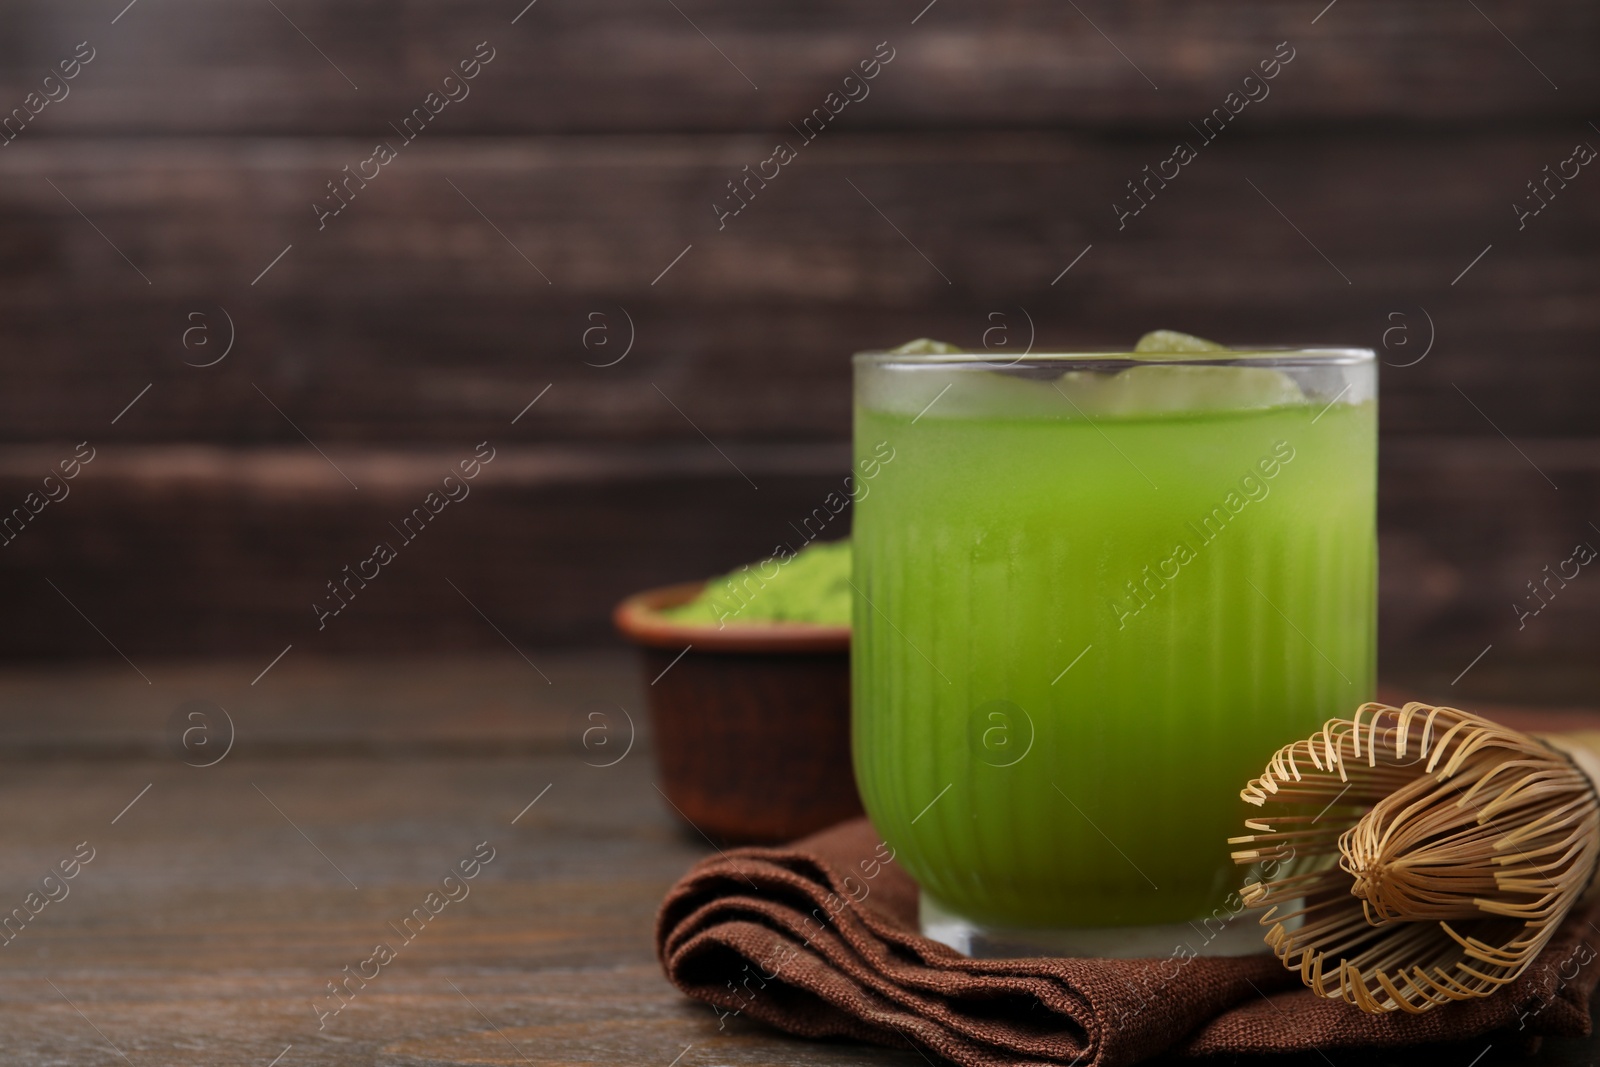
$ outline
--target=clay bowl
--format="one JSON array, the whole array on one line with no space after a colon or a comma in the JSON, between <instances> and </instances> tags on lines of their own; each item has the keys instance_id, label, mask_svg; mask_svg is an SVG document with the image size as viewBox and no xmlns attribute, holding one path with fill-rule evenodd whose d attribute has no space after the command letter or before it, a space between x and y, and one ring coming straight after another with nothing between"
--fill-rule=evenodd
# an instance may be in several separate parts
<instances>
[{"instance_id":1,"label":"clay bowl","mask_svg":"<svg viewBox=\"0 0 1600 1067\"><path fill-rule=\"evenodd\" d=\"M612 617L618 631L640 649L662 791L682 819L720 845L787 842L861 813L850 753L849 627L791 623L687 626L662 617L655 611L689 601L704 587L698 582L647 590L621 602Z\"/></svg>"}]
</instances>

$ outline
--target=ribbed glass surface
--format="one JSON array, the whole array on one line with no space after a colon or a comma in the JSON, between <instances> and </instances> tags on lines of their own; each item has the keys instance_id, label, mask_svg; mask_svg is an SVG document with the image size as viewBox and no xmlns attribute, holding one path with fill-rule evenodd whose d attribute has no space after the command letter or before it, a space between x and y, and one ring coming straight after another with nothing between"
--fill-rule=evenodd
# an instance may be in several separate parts
<instances>
[{"instance_id":1,"label":"ribbed glass surface","mask_svg":"<svg viewBox=\"0 0 1600 1067\"><path fill-rule=\"evenodd\" d=\"M857 774L869 814L912 875L946 906L978 923L1018 927L1095 926L1173 922L1209 914L1239 882L1225 842L1245 817L1237 792L1275 749L1372 697L1375 666L1375 404L1368 365L1366 386L1333 403L1311 397L1236 410L1089 413L1083 404L1028 402L1018 416L955 403L917 415L915 404L856 409L858 495L855 518L854 739ZM981 370L947 372L953 394Z\"/></svg>"}]
</instances>

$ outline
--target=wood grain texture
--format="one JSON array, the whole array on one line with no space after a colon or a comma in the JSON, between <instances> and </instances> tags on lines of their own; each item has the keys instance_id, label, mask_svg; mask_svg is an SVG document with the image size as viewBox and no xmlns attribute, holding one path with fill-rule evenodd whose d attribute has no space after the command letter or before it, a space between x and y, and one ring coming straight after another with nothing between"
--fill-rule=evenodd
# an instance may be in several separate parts
<instances>
[{"instance_id":1,"label":"wood grain texture","mask_svg":"<svg viewBox=\"0 0 1600 1067\"><path fill-rule=\"evenodd\" d=\"M134 657L232 652L268 657L316 624L309 601L463 449L480 440L534 449L497 475L313 642L324 650L484 649L502 641L447 577L517 642L600 639L609 602L644 585L708 574L762 553L841 476L850 422L849 352L930 334L968 345L1121 347L1155 324L1236 341L1369 344L1383 355L1385 670L1444 687L1487 644L1496 646L1460 683L1564 699L1584 688L1599 610L1582 582L1520 631L1508 599L1583 530L1595 464L1600 206L1587 169L1520 230L1512 204L1581 140L1595 142L1599 15L1592 5L1343 0L1331 7L1211 0L1191 5L868 3L753 8L721 1L503 4L213 4L148 0L106 11L23 0L0 35L0 116L85 39L96 56L0 153L0 489L12 506L78 440L103 449L101 465L0 557L1 656L116 654L93 627ZM320 229L311 204L483 39L498 50L465 99L451 105ZM1112 205L1241 79L1283 39L1297 50L1264 99L1251 105L1123 226ZM722 226L713 208L743 176L881 40L897 50L870 90ZM361 471L351 489L307 442ZM1547 500L1537 479L1517 448L1563 487Z\"/></svg>"},{"instance_id":2,"label":"wood grain texture","mask_svg":"<svg viewBox=\"0 0 1600 1067\"><path fill-rule=\"evenodd\" d=\"M0 899L20 902L41 873L85 840L96 850L63 899L47 906L0 954L0 1058L19 1067L170 1064L227 1067L358 1065L550 1064L706 1065L923 1065L918 1052L792 1039L737 1018L720 1031L715 1013L670 989L653 959L650 933L655 907L671 882L709 849L663 809L646 743L613 768L587 767L577 727L586 700L616 697L637 707L639 682L618 690L624 660L537 650L557 682L544 700L518 658L286 661L253 690L245 661L162 668L148 687L99 666L0 672L0 721L9 725L71 707L78 718L35 727L58 743L50 760L5 761L0 806L11 814L0 854ZM238 750L211 768L186 767L173 755L105 757L94 721L138 735L154 753L166 729L159 710L205 692L237 712ZM313 1004L345 967L365 959L453 864L486 840L496 851L463 900L447 906L321 1029ZM439 736L439 721L458 717L514 743L532 733L566 742L544 753L319 752L329 736L367 731L383 715L394 738L426 744ZM1563 1067L1590 1062L1595 1040L1548 1042L1539 1062ZM1443 1049L1417 1049L1364 1058L1380 1067L1439 1062ZM1247 1067L1312 1067L1313 1057L1240 1060ZM261 736L299 743L259 747Z\"/></svg>"},{"instance_id":3,"label":"wood grain texture","mask_svg":"<svg viewBox=\"0 0 1600 1067\"><path fill-rule=\"evenodd\" d=\"M1600 86L1592 59L1600 22L1592 6L1572 1L1472 6L1423 0L1346 0L1319 18L1320 4L1263 4L1237 0L1117 5L1100 0L1073 6L1014 0L978 6L896 0L754 7L725 0L698 0L677 6L630 0L569 4L513 0L497 3L285 2L220 9L201 0L140 4L111 25L111 14L33 0L11 6L2 99L20 99L82 39L99 52L66 99L41 114L36 132L378 134L413 107L482 40L499 53L446 120L455 133L779 129L817 105L880 41L889 40L897 55L849 123L880 128L1072 125L1123 128L1197 118L1284 39L1299 53L1272 125L1369 120L1407 123L1588 115Z\"/></svg>"},{"instance_id":4,"label":"wood grain texture","mask_svg":"<svg viewBox=\"0 0 1600 1067\"><path fill-rule=\"evenodd\" d=\"M1380 453L1380 673L1391 679L1409 681L1436 702L1475 698L1511 703L1587 702L1600 687L1600 669L1585 651L1600 630L1600 581L1590 581L1587 567L1571 583L1552 582L1544 608L1529 591L1528 582L1543 582L1582 542L1600 550L1600 531L1592 504L1600 490L1600 447L1591 439L1513 443L1499 437L1468 442L1401 442ZM1539 610L1533 617L1521 617L1515 606Z\"/></svg>"},{"instance_id":5,"label":"wood grain texture","mask_svg":"<svg viewBox=\"0 0 1600 1067\"><path fill-rule=\"evenodd\" d=\"M800 1064L906 1062L864 1050L792 1043L746 1025L720 1035L711 1010L684 1001L667 986L652 958L650 930L655 905L675 877L702 852L661 808L643 750L606 775L571 757L383 762L315 758L287 764L231 759L205 772L169 763L15 770L4 787L7 803L39 814L6 845L7 892L20 900L32 878L82 839L97 847L66 899L52 905L11 943L0 965L5 1060L16 1064L120 1062L112 1043L133 1062L264 1065L292 1044L283 1062L300 1064L533 1062L666 1063L687 1044L707 1046L734 1062L759 1063L776 1054ZM497 851L465 899L434 918L408 945L392 932L455 863L485 840ZM320 1029L317 1007L335 1003L325 985L371 954L377 941L397 945L397 958ZM148 783L152 789L113 827L109 821ZM513 827L510 820L548 784L551 790Z\"/></svg>"},{"instance_id":6,"label":"wood grain texture","mask_svg":"<svg viewBox=\"0 0 1600 1067\"><path fill-rule=\"evenodd\" d=\"M0 593L12 605L0 643L12 655L115 655L112 644L138 662L143 654L260 653L263 665L289 642L312 654L361 649L503 649L506 643L588 640L608 634L610 607L643 587L710 575L771 552L779 539L800 540L792 528L841 485L850 464L845 446L735 447L729 454L756 489L704 440L695 445L604 451L502 447L458 502L446 504L426 525L398 528L473 448L408 452L334 447L331 456L350 482L312 449L104 448L71 484L72 496L48 506L2 550ZM397 554L366 587L341 585L349 606L324 621L312 606L338 607L327 583L345 582L381 541ZM43 448L17 465L16 499L32 488L55 453Z\"/></svg>"},{"instance_id":7,"label":"wood grain texture","mask_svg":"<svg viewBox=\"0 0 1600 1067\"><path fill-rule=\"evenodd\" d=\"M1121 347L1158 322L1240 343L1324 341L1371 345L1384 353L1385 433L1474 435L1555 436L1593 433L1600 307L1594 300L1600 200L1575 185L1519 233L1510 202L1545 164L1564 158L1583 127L1558 132L1411 136L1221 137L1121 230L1110 207L1128 180L1172 151L1169 137L1100 142L1068 134L822 136L720 231L711 207L726 181L771 150L763 138L419 140L319 231L309 205L330 175L365 151L356 141L79 141L0 153L0 224L16 237L0 260L0 348L11 385L0 397L0 432L13 442L51 438L258 443L349 440L425 443L477 435L504 423L549 383L551 394L506 437L547 441L837 440L849 434L849 352L931 334L969 345ZM219 306L235 325L235 349L214 368L228 334ZM152 392L112 428L110 421L150 383Z\"/></svg>"},{"instance_id":8,"label":"wood grain texture","mask_svg":"<svg viewBox=\"0 0 1600 1067\"><path fill-rule=\"evenodd\" d=\"M184 760L197 764L225 750L229 717L236 732L230 755L257 760L312 758L408 758L562 756L585 751L584 732L599 724L603 731L589 735L594 747L607 735L621 748L632 735L648 747L653 734L648 715L622 716L617 707L639 711L638 663L626 649L527 649L544 675L503 644L499 650L441 658L427 669L424 700L415 672L396 671L394 660L325 656L302 645L263 674L277 650L255 658L140 661L144 678L119 659L78 662L67 670L58 664L7 665L0 677L0 761L14 763L44 760ZM213 709L195 721L175 713L189 701L208 702ZM184 748L183 730L198 727Z\"/></svg>"}]
</instances>

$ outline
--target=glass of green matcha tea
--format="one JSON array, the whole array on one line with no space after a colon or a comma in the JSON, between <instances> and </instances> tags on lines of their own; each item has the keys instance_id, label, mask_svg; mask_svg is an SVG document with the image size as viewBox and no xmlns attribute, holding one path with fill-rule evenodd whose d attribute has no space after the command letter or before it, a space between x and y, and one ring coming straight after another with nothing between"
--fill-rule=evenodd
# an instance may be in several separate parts
<instances>
[{"instance_id":1,"label":"glass of green matcha tea","mask_svg":"<svg viewBox=\"0 0 1600 1067\"><path fill-rule=\"evenodd\" d=\"M854 515L853 745L856 776L871 820L920 887L923 933L971 954L1161 955L1262 951L1261 932L1235 892L1249 873L1231 863L1228 841L1247 816L1238 792L1276 750L1373 697L1375 672L1376 366L1372 350L1344 348L1226 350L1191 337L1150 334L1134 353L1034 354L1004 362L930 342L855 356L855 457L878 468Z\"/></svg>"}]
</instances>

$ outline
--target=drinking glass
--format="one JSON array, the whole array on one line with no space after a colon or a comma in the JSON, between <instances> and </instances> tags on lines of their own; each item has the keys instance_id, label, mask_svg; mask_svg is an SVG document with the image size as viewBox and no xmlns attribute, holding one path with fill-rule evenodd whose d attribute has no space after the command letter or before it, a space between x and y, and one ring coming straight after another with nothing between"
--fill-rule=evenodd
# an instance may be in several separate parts
<instances>
[{"instance_id":1,"label":"drinking glass","mask_svg":"<svg viewBox=\"0 0 1600 1067\"><path fill-rule=\"evenodd\" d=\"M1172 947L1174 930L1198 953L1260 949L1260 930L1243 930L1243 939L1207 936L1219 915L1236 916L1241 878L1226 843L1247 816L1238 792L1276 749L1373 697L1375 668L1376 365L1371 349L1306 347L1182 355L1133 353L1035 354L999 364L979 354L917 355L871 352L855 356L853 756L866 811L920 888L923 931L964 951L1140 955Z\"/></svg>"}]
</instances>

